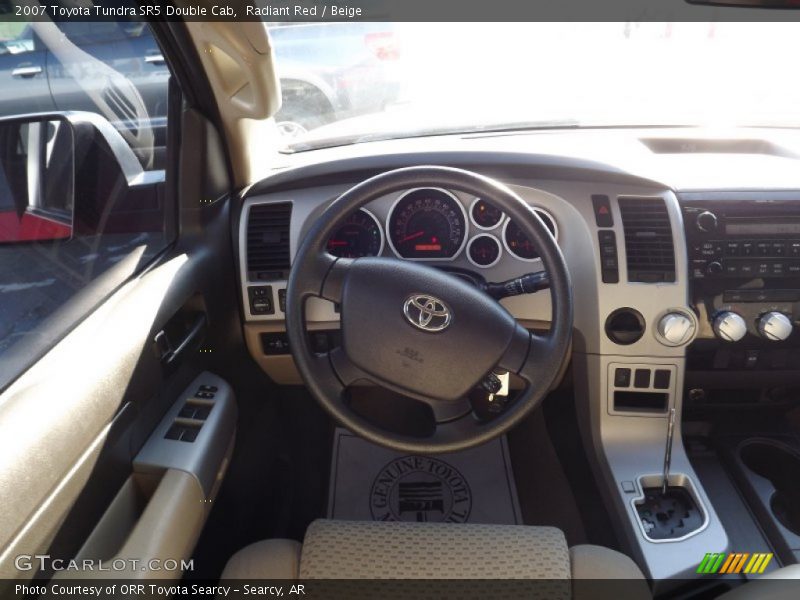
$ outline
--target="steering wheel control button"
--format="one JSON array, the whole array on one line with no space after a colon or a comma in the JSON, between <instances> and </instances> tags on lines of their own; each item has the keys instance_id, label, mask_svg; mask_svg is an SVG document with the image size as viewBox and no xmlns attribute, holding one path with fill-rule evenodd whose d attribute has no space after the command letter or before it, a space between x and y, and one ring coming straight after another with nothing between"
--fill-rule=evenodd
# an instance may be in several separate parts
<instances>
[{"instance_id":1,"label":"steering wheel control button","mask_svg":"<svg viewBox=\"0 0 800 600\"><path fill-rule=\"evenodd\" d=\"M793 328L793 323L784 313L773 311L765 314L759 319L758 326L758 331L762 338L772 341L784 341L792 334Z\"/></svg>"},{"instance_id":2,"label":"steering wheel control button","mask_svg":"<svg viewBox=\"0 0 800 600\"><path fill-rule=\"evenodd\" d=\"M452 312L443 301L433 296L421 294L417 294L409 297L405 302L403 307L403 311L407 321L417 328L427 332L437 332L442 331L448 327L452 319Z\"/></svg>"},{"instance_id":3,"label":"steering wheel control button","mask_svg":"<svg viewBox=\"0 0 800 600\"><path fill-rule=\"evenodd\" d=\"M614 387L621 388L626 388L630 386L631 378L631 369L627 368L618 368L615 370Z\"/></svg>"},{"instance_id":4,"label":"steering wheel control button","mask_svg":"<svg viewBox=\"0 0 800 600\"><path fill-rule=\"evenodd\" d=\"M613 227L614 224L611 209L609 197L605 195L591 195L592 203L597 227L604 228Z\"/></svg>"},{"instance_id":5,"label":"steering wheel control button","mask_svg":"<svg viewBox=\"0 0 800 600\"><path fill-rule=\"evenodd\" d=\"M636 369L634 377L634 388L646 389L650 387L651 370L647 369Z\"/></svg>"},{"instance_id":6,"label":"steering wheel control button","mask_svg":"<svg viewBox=\"0 0 800 600\"><path fill-rule=\"evenodd\" d=\"M734 312L729 311L725 311L716 316L713 322L713 330L718 338L730 342L736 342L742 339L746 335L747 331L746 323L740 315Z\"/></svg>"},{"instance_id":7,"label":"steering wheel control button","mask_svg":"<svg viewBox=\"0 0 800 600\"><path fill-rule=\"evenodd\" d=\"M662 316L658 323L656 330L658 339L664 344L670 346L679 346L688 343L694 335L696 327L693 319L687 314L683 312L673 311Z\"/></svg>"}]
</instances>

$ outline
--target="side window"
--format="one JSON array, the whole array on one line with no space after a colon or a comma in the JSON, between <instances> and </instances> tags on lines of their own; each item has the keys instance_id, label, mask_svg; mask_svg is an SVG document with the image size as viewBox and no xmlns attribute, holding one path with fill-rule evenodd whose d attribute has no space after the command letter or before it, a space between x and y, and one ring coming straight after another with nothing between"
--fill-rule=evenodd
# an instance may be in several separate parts
<instances>
[{"instance_id":1,"label":"side window","mask_svg":"<svg viewBox=\"0 0 800 600\"><path fill-rule=\"evenodd\" d=\"M148 24L126 21L84 24L29 23L4 42L7 53L0 50L0 390L8 384L110 293L151 261L174 238L174 206L170 205L165 164L168 125L167 102L170 73ZM111 125L110 135L128 161L117 161L109 151L77 144L70 123L56 118L42 123L23 123L13 117L30 113L31 96L38 81L43 81L51 103L47 111L90 111ZM25 80L11 75L25 51L10 54L25 47L24 37L41 45L47 77L42 80L39 73ZM144 60L157 53L160 61Z\"/></svg>"},{"instance_id":2,"label":"side window","mask_svg":"<svg viewBox=\"0 0 800 600\"><path fill-rule=\"evenodd\" d=\"M35 39L32 28L29 24L22 22L2 22L0 25L0 55L9 55L16 56L35 51L36 47Z\"/></svg>"},{"instance_id":3,"label":"side window","mask_svg":"<svg viewBox=\"0 0 800 600\"><path fill-rule=\"evenodd\" d=\"M169 71L160 49L148 25L142 21L121 20L87 22L69 21L59 24L59 28L76 52L59 44L49 44L46 34L42 34L44 44L47 48L47 71L49 88L56 110L85 110L101 114L117 128L137 155L146 170L162 170L165 155L167 96Z\"/></svg>"}]
</instances>

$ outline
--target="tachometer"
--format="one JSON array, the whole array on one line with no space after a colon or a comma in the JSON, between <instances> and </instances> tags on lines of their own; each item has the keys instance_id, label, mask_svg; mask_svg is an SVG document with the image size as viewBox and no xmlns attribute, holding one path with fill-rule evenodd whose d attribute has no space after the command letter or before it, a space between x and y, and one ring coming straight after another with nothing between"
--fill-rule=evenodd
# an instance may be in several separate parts
<instances>
[{"instance_id":1,"label":"tachometer","mask_svg":"<svg viewBox=\"0 0 800 600\"><path fill-rule=\"evenodd\" d=\"M503 236L503 240L507 250L513 255L520 259L530 261L535 260L540 258L538 251L533 243L521 230L514 222L509 220L504 227ZM536 209L536 212L554 237L557 238L557 231L555 223L551 217L543 211Z\"/></svg>"},{"instance_id":2,"label":"tachometer","mask_svg":"<svg viewBox=\"0 0 800 600\"><path fill-rule=\"evenodd\" d=\"M332 235L327 244L327 250L335 256L343 258L356 258L368 256L378 256L382 252L384 241L382 230L376 218L368 210L360 209L347 217L345 221Z\"/></svg>"},{"instance_id":3,"label":"tachometer","mask_svg":"<svg viewBox=\"0 0 800 600\"><path fill-rule=\"evenodd\" d=\"M436 188L421 188L407 192L398 199L391 211L388 223L388 236L390 244L395 253L402 258L417 259L446 260L453 258L461 252L466 238L466 212L461 202L452 193Z\"/></svg>"}]
</instances>

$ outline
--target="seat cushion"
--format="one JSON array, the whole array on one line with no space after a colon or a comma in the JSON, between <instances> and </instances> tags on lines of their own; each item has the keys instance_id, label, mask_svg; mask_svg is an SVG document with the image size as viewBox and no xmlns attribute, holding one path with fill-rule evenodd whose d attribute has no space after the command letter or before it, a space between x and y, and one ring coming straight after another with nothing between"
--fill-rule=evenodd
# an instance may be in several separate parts
<instances>
[{"instance_id":1,"label":"seat cushion","mask_svg":"<svg viewBox=\"0 0 800 600\"><path fill-rule=\"evenodd\" d=\"M230 558L221 576L222 579L247 579L251 580L264 579L296 579L299 574L299 568L302 545L294 540L276 539L269 539L252 544L240 550Z\"/></svg>"},{"instance_id":2,"label":"seat cushion","mask_svg":"<svg viewBox=\"0 0 800 600\"><path fill-rule=\"evenodd\" d=\"M645 579L631 559L615 551L596 546L577 546L568 551L563 533L555 528L543 527L468 524L369 522L319 520L309 525L303 545L290 540L267 540L253 544L237 552L229 561L222 575L223 579L415 579L546 579L552 587L536 588L537 593L549 598L573 596L577 600L596 597L597 579L617 579L626 582L625 595L627 600L650 597ZM569 578L575 578L570 594Z\"/></svg>"},{"instance_id":3,"label":"seat cushion","mask_svg":"<svg viewBox=\"0 0 800 600\"><path fill-rule=\"evenodd\" d=\"M300 566L300 578L335 579L341 578L366 579L408 578L419 579L566 579L570 577L569 554L563 533L557 528L498 525L317 520L310 525L306 533Z\"/></svg>"},{"instance_id":4,"label":"seat cushion","mask_svg":"<svg viewBox=\"0 0 800 600\"><path fill-rule=\"evenodd\" d=\"M605 600L609 598L624 598L628 600L650 600L652 596L648 583L639 568L628 556L608 548L592 545L580 545L570 548L570 556L572 579L572 591L574 600Z\"/></svg>"},{"instance_id":5,"label":"seat cushion","mask_svg":"<svg viewBox=\"0 0 800 600\"><path fill-rule=\"evenodd\" d=\"M800 595L800 565L794 564L773 571L719 596L719 600L796 600Z\"/></svg>"}]
</instances>

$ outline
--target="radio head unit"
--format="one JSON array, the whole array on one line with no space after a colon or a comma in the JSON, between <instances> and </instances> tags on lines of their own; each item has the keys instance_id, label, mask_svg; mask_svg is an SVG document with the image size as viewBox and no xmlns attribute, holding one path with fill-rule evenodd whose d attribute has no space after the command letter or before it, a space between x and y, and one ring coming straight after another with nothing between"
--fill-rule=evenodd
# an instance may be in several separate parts
<instances>
[{"instance_id":1,"label":"radio head unit","mask_svg":"<svg viewBox=\"0 0 800 600\"><path fill-rule=\"evenodd\" d=\"M690 279L718 279L729 278L752 279L770 279L792 277L800 278L800 193L796 201L699 201L685 202L682 207L686 233Z\"/></svg>"}]
</instances>

